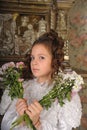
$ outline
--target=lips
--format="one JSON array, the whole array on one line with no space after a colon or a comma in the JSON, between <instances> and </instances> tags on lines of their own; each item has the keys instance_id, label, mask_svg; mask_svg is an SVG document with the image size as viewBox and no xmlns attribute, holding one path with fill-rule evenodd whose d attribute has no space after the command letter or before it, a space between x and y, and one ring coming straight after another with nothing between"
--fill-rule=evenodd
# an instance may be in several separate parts
<instances>
[{"instance_id":1,"label":"lips","mask_svg":"<svg viewBox=\"0 0 87 130\"><path fill-rule=\"evenodd\" d=\"M40 70L36 68L33 68L32 71L34 72L38 72Z\"/></svg>"}]
</instances>

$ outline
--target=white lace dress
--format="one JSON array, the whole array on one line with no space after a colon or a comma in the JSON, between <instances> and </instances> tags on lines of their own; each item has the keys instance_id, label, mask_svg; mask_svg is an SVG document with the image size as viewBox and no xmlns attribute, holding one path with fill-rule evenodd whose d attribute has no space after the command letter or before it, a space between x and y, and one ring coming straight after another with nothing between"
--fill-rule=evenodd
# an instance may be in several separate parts
<instances>
[{"instance_id":1,"label":"white lace dress","mask_svg":"<svg viewBox=\"0 0 87 130\"><path fill-rule=\"evenodd\" d=\"M78 94L76 94L72 99L70 102L66 100L64 105L63 106L63 107L60 106L57 100L53 103L52 104L52 105L48 110L44 109L43 110L40 116L41 126L42 127L38 129L41 130L72 130L72 128L75 128L79 126L80 124L82 112L82 109L80 99ZM16 111L15 106L17 99L16 99L13 101L11 101L10 97L8 95L8 90L5 90L3 95L2 98L0 106L0 111L1 115L5 114L4 115L1 125L1 130L10 130L11 125L14 120L19 116L17 112ZM39 100L52 89L53 85L48 86L47 83L43 83L41 84L37 83L36 79L28 81L25 81L23 87L24 85L24 98L26 98L28 103L28 104L32 102L35 99ZM28 126L20 126L20 125L16 127L12 130L32 130L29 128L26 127Z\"/></svg>"}]
</instances>

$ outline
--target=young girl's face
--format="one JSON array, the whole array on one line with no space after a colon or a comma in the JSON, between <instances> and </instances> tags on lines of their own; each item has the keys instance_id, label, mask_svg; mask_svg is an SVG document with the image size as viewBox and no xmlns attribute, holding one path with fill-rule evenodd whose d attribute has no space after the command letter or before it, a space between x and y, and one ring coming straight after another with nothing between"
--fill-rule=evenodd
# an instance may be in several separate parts
<instances>
[{"instance_id":1,"label":"young girl's face","mask_svg":"<svg viewBox=\"0 0 87 130\"><path fill-rule=\"evenodd\" d=\"M47 80L50 80L51 78L52 67L51 66L52 57L48 50L44 45L40 44L39 45L35 45L32 49L31 54L31 69L33 74L38 80L38 82L43 82Z\"/></svg>"}]
</instances>

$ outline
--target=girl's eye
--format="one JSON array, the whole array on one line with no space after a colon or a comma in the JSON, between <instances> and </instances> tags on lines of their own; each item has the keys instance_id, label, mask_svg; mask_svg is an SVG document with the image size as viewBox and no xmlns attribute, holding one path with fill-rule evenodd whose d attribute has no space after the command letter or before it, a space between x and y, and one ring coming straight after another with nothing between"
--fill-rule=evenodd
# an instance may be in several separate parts
<instances>
[{"instance_id":1,"label":"girl's eye","mask_svg":"<svg viewBox=\"0 0 87 130\"><path fill-rule=\"evenodd\" d=\"M44 56L40 56L39 59L41 59L41 60L46 58Z\"/></svg>"},{"instance_id":2,"label":"girl's eye","mask_svg":"<svg viewBox=\"0 0 87 130\"><path fill-rule=\"evenodd\" d=\"M34 56L31 56L31 61L33 61L35 59Z\"/></svg>"}]
</instances>

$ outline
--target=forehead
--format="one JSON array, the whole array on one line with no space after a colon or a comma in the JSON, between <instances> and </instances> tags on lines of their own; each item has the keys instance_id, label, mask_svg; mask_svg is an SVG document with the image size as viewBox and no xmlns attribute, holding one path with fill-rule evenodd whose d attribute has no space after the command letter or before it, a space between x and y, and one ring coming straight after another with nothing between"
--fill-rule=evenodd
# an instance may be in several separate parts
<instances>
[{"instance_id":1,"label":"forehead","mask_svg":"<svg viewBox=\"0 0 87 130\"><path fill-rule=\"evenodd\" d=\"M33 46L31 53L46 53L50 54L49 51L48 47L44 46L46 45L41 44L37 44Z\"/></svg>"}]
</instances>

